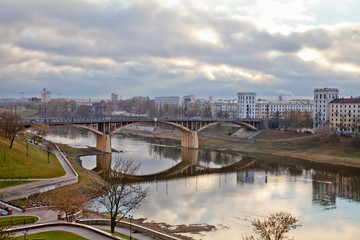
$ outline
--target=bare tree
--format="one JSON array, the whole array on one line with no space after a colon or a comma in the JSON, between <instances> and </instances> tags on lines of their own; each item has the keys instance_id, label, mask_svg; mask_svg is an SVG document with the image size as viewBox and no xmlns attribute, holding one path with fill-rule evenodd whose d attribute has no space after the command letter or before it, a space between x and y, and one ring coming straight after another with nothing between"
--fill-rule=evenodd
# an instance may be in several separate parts
<instances>
[{"instance_id":1,"label":"bare tree","mask_svg":"<svg viewBox=\"0 0 360 240\"><path fill-rule=\"evenodd\" d=\"M78 185L72 185L66 188L62 188L55 190L54 195L49 199L49 203L52 209L60 213L65 213L66 222L70 222L74 220L75 214L79 212L88 208L90 199L87 195L82 192Z\"/></svg>"},{"instance_id":2,"label":"bare tree","mask_svg":"<svg viewBox=\"0 0 360 240\"><path fill-rule=\"evenodd\" d=\"M281 212L271 214L267 219L262 220L258 219L252 221L251 223L254 229L252 230L261 237L255 238L258 240L281 240L290 239L285 234L289 232L291 229L295 229L302 225L298 224L299 219L293 216L289 213ZM247 236L242 238L244 240L255 240L254 236Z\"/></svg>"},{"instance_id":3,"label":"bare tree","mask_svg":"<svg viewBox=\"0 0 360 240\"><path fill-rule=\"evenodd\" d=\"M49 158L50 154L55 147L53 143L49 141L46 141L45 145L45 149L47 153L48 161L49 164Z\"/></svg>"},{"instance_id":4,"label":"bare tree","mask_svg":"<svg viewBox=\"0 0 360 240\"><path fill-rule=\"evenodd\" d=\"M23 128L19 121L22 119L18 116L19 115L5 113L2 115L3 121L1 125L5 137L9 139L10 145L9 149L11 149L16 136Z\"/></svg>"},{"instance_id":5,"label":"bare tree","mask_svg":"<svg viewBox=\"0 0 360 240\"><path fill-rule=\"evenodd\" d=\"M0 240L4 240L13 239L11 238L15 235L13 234L15 233L8 231L12 226L11 227L10 222L5 222L5 221L0 223Z\"/></svg>"},{"instance_id":6,"label":"bare tree","mask_svg":"<svg viewBox=\"0 0 360 240\"><path fill-rule=\"evenodd\" d=\"M111 223L111 231L113 234L116 224L132 210L138 208L147 196L149 193L149 188L144 189L138 184L131 183L127 180L127 176L134 175L137 171L140 165L136 165L130 160L118 159L112 168L104 171L104 177L105 181L98 183L99 195L98 202L106 208L110 215Z\"/></svg>"},{"instance_id":7,"label":"bare tree","mask_svg":"<svg viewBox=\"0 0 360 240\"><path fill-rule=\"evenodd\" d=\"M317 129L317 132L318 138L322 141L326 143L328 142L330 138L332 133L331 130L331 129L328 124L327 125L321 126L320 125Z\"/></svg>"},{"instance_id":8,"label":"bare tree","mask_svg":"<svg viewBox=\"0 0 360 240\"><path fill-rule=\"evenodd\" d=\"M30 131L32 135L31 138L33 140L34 144L37 144L39 142L46 136L50 133L50 129L49 125L48 125L41 123L36 123L38 124L34 124L31 128Z\"/></svg>"}]
</instances>

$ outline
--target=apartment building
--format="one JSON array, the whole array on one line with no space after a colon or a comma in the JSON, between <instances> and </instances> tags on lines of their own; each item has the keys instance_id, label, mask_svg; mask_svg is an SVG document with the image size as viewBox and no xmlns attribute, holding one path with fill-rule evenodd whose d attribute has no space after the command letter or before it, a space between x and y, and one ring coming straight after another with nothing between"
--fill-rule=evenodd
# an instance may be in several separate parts
<instances>
[{"instance_id":1,"label":"apartment building","mask_svg":"<svg viewBox=\"0 0 360 240\"><path fill-rule=\"evenodd\" d=\"M210 102L211 106L211 109L212 117L217 118L215 117L234 118L238 118L239 114L238 109L239 111L238 101L236 100L218 100L216 101L212 101Z\"/></svg>"},{"instance_id":2,"label":"apartment building","mask_svg":"<svg viewBox=\"0 0 360 240\"><path fill-rule=\"evenodd\" d=\"M274 101L258 100L256 103L256 116L259 118L266 118L267 114L267 110L270 118L275 116L282 117L284 112L288 111L313 112L314 102L313 100L301 100L293 99L295 100L283 101Z\"/></svg>"},{"instance_id":3,"label":"apartment building","mask_svg":"<svg viewBox=\"0 0 360 240\"><path fill-rule=\"evenodd\" d=\"M315 129L319 126L327 124L329 121L329 113L328 111L329 107L329 103L334 100L339 98L339 90L336 88L322 88L318 89L314 89L314 108L313 113L314 129Z\"/></svg>"},{"instance_id":4,"label":"apartment building","mask_svg":"<svg viewBox=\"0 0 360 240\"><path fill-rule=\"evenodd\" d=\"M237 94L238 98L238 108L239 118L256 118L255 101L255 99L256 93L252 92L240 92Z\"/></svg>"},{"instance_id":5,"label":"apartment building","mask_svg":"<svg viewBox=\"0 0 360 240\"><path fill-rule=\"evenodd\" d=\"M337 132L356 133L360 133L360 98L340 98L331 101L329 105L329 114L330 126L333 131Z\"/></svg>"}]
</instances>

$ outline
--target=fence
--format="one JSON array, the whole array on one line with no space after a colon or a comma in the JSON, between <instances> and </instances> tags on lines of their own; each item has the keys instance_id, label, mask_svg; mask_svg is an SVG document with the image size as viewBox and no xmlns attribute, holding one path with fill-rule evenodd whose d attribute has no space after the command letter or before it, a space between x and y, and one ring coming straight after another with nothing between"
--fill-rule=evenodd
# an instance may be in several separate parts
<instances>
[{"instance_id":1,"label":"fence","mask_svg":"<svg viewBox=\"0 0 360 240\"><path fill-rule=\"evenodd\" d=\"M10 218L9 220L1 220L0 218L1 222L0 220L0 225L7 225L11 226L16 225L20 225L24 224L35 223L38 219L34 217L31 217L29 218L18 219L14 218L15 219Z\"/></svg>"}]
</instances>

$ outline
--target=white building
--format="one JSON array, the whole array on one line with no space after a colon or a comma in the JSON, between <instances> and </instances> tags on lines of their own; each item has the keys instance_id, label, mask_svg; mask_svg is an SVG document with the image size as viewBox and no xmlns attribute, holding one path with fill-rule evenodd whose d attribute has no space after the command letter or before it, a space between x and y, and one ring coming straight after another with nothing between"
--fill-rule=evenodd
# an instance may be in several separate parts
<instances>
[{"instance_id":1,"label":"white building","mask_svg":"<svg viewBox=\"0 0 360 240\"><path fill-rule=\"evenodd\" d=\"M50 101L51 97L51 92L46 90L44 87L43 90L41 93L41 103L45 103Z\"/></svg>"},{"instance_id":2,"label":"white building","mask_svg":"<svg viewBox=\"0 0 360 240\"><path fill-rule=\"evenodd\" d=\"M295 100L283 101L272 101L260 100L256 102L256 106L257 116L259 118L266 118L267 114L267 110L268 111L269 117L275 116L275 115L279 114L280 117L284 115L282 114L287 111L311 112L312 114L314 105L313 106L314 101L312 100L303 100L293 99Z\"/></svg>"},{"instance_id":3,"label":"white building","mask_svg":"<svg viewBox=\"0 0 360 240\"><path fill-rule=\"evenodd\" d=\"M256 93L252 92L240 92L236 95L238 95L238 106L239 118L256 118L256 112L255 99Z\"/></svg>"},{"instance_id":4,"label":"white building","mask_svg":"<svg viewBox=\"0 0 360 240\"><path fill-rule=\"evenodd\" d=\"M313 113L314 129L321 125L325 125L329 120L329 104L332 100L340 98L339 97L339 90L336 88L321 88L319 89L315 89L314 92L314 108Z\"/></svg>"}]
</instances>

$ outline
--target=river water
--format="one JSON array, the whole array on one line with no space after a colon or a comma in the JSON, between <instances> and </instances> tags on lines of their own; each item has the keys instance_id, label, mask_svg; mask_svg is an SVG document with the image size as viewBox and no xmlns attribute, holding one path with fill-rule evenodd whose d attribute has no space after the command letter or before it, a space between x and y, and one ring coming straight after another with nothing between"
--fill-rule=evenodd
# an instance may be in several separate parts
<instances>
[{"instance_id":1,"label":"river water","mask_svg":"<svg viewBox=\"0 0 360 240\"><path fill-rule=\"evenodd\" d=\"M142 183L144 187L149 187L152 193L141 207L131 213L136 218L146 218L150 221L161 222L172 224L210 224L216 226L216 231L188 235L197 239L240 239L244 236L252 233L251 220L255 218L261 218L278 211L284 211L289 212L300 219L301 227L291 231L289 235L297 239L337 239L359 239L360 233L360 170L346 167L336 167L288 158L272 157L263 155L249 156L221 151L198 150L190 152L179 147L179 143L175 141L145 137L114 135L112 139L112 148L120 152L112 154L112 163L121 158L129 159L141 164L138 175L155 175L154 180ZM95 146L96 138L94 134L74 127L52 127L51 139L57 142L65 143L74 147ZM81 157L82 164L85 168L96 169L100 167L102 160L93 156ZM165 180L155 180L165 170L173 171L174 175ZM181 170L176 167L183 163Z\"/></svg>"}]
</instances>

